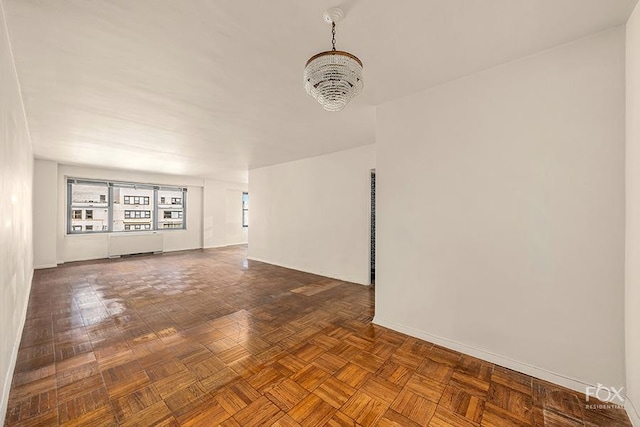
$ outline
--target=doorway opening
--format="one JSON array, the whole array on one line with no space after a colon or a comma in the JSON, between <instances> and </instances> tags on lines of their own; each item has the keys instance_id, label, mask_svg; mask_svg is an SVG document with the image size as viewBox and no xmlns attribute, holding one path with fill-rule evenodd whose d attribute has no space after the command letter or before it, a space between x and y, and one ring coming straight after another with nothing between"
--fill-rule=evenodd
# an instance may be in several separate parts
<instances>
[{"instance_id":1,"label":"doorway opening","mask_svg":"<svg viewBox=\"0 0 640 427\"><path fill-rule=\"evenodd\" d=\"M370 213L371 211L370 224L370 284L373 285L375 284L375 273L376 275L375 266L376 238L376 213L375 209L376 205L376 172L373 168L370 173L370 186L371 196L370 198L371 202Z\"/></svg>"}]
</instances>

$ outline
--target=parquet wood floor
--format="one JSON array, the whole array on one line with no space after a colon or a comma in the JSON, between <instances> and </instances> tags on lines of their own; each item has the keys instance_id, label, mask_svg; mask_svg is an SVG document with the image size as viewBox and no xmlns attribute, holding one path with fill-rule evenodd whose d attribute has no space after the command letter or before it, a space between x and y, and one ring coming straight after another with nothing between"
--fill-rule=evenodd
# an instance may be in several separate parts
<instances>
[{"instance_id":1,"label":"parquet wood floor","mask_svg":"<svg viewBox=\"0 0 640 427\"><path fill-rule=\"evenodd\" d=\"M373 289L247 260L245 246L69 264L53 269L36 271L4 425L125 426L407 426L631 426L623 410L587 410L583 395L477 359L371 324L374 307Z\"/></svg>"}]
</instances>

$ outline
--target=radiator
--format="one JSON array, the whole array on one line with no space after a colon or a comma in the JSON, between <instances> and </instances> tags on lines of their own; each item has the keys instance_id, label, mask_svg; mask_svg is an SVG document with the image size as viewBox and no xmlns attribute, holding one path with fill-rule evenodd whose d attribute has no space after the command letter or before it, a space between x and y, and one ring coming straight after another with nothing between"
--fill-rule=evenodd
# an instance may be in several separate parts
<instances>
[{"instance_id":1,"label":"radiator","mask_svg":"<svg viewBox=\"0 0 640 427\"><path fill-rule=\"evenodd\" d=\"M155 233L133 234L127 234L109 235L109 257L117 257L123 255L146 253L161 253L163 250L163 233Z\"/></svg>"}]
</instances>

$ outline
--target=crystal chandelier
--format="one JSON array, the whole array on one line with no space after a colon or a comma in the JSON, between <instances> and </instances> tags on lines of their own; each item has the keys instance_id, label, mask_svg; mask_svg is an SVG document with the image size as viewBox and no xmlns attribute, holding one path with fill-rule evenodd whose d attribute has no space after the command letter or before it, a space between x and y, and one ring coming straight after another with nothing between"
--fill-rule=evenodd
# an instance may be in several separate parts
<instances>
[{"instance_id":1,"label":"crystal chandelier","mask_svg":"<svg viewBox=\"0 0 640 427\"><path fill-rule=\"evenodd\" d=\"M319 53L313 56L307 61L304 72L304 87L308 94L312 96L328 111L340 111L363 89L362 62L354 55L344 51L336 50L335 30L336 24L343 16L343 11L338 8L332 8L324 13L325 22L331 23L332 29L332 50Z\"/></svg>"}]
</instances>

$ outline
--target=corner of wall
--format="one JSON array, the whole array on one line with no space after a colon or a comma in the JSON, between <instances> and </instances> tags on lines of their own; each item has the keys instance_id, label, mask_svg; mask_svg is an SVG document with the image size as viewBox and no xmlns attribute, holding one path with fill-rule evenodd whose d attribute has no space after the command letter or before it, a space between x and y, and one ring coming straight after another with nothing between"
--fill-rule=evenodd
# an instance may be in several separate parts
<instances>
[{"instance_id":1,"label":"corner of wall","mask_svg":"<svg viewBox=\"0 0 640 427\"><path fill-rule=\"evenodd\" d=\"M640 90L640 80L637 75L640 68L640 56L637 51L640 44L640 3L630 15L626 27L626 54L625 58L626 76L626 162L625 181L626 203L625 260L625 345L626 397L625 408L630 419L635 427L640 427L640 361L638 357L640 353L640 339L638 333L640 329L640 313L638 306L640 299L640 265L637 261L637 256L640 251L640 223L637 216L640 211Z\"/></svg>"},{"instance_id":2,"label":"corner of wall","mask_svg":"<svg viewBox=\"0 0 640 427\"><path fill-rule=\"evenodd\" d=\"M640 427L640 414L636 408L637 408L631 399L627 396L625 400L625 404L624 406L628 416L631 422L634 427Z\"/></svg>"}]
</instances>

